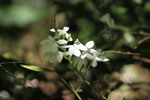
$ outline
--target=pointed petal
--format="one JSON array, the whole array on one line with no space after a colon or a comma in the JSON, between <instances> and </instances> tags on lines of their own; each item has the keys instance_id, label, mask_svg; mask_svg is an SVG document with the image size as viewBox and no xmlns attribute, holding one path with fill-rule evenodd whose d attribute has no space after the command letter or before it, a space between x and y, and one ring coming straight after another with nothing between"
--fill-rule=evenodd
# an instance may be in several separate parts
<instances>
[{"instance_id":1,"label":"pointed petal","mask_svg":"<svg viewBox=\"0 0 150 100\"><path fill-rule=\"evenodd\" d=\"M97 61L101 61L103 60L98 57L95 57L95 60Z\"/></svg>"},{"instance_id":2,"label":"pointed petal","mask_svg":"<svg viewBox=\"0 0 150 100\"><path fill-rule=\"evenodd\" d=\"M68 51L69 55L71 55L71 57L74 53L74 50L77 48L75 48L72 46L71 46Z\"/></svg>"},{"instance_id":3,"label":"pointed petal","mask_svg":"<svg viewBox=\"0 0 150 100\"><path fill-rule=\"evenodd\" d=\"M81 44L74 44L74 46L80 50L85 51L87 51L87 49L84 45L80 43Z\"/></svg>"},{"instance_id":4,"label":"pointed petal","mask_svg":"<svg viewBox=\"0 0 150 100\"><path fill-rule=\"evenodd\" d=\"M88 48L92 48L94 45L94 41L90 41L88 42L87 42L85 46Z\"/></svg>"},{"instance_id":5,"label":"pointed petal","mask_svg":"<svg viewBox=\"0 0 150 100\"><path fill-rule=\"evenodd\" d=\"M103 56L99 56L101 57L96 57L100 59L100 61L105 61L103 62L109 61L109 59Z\"/></svg>"},{"instance_id":6,"label":"pointed petal","mask_svg":"<svg viewBox=\"0 0 150 100\"><path fill-rule=\"evenodd\" d=\"M65 44L69 43L65 40L61 39L62 40L58 40L57 43L60 44Z\"/></svg>"},{"instance_id":7,"label":"pointed petal","mask_svg":"<svg viewBox=\"0 0 150 100\"><path fill-rule=\"evenodd\" d=\"M64 27L63 29L66 33L69 29L69 27Z\"/></svg>"},{"instance_id":8,"label":"pointed petal","mask_svg":"<svg viewBox=\"0 0 150 100\"><path fill-rule=\"evenodd\" d=\"M72 37L70 37L69 41L73 41Z\"/></svg>"},{"instance_id":9,"label":"pointed petal","mask_svg":"<svg viewBox=\"0 0 150 100\"><path fill-rule=\"evenodd\" d=\"M52 32L56 32L54 28L53 28L49 30Z\"/></svg>"},{"instance_id":10,"label":"pointed petal","mask_svg":"<svg viewBox=\"0 0 150 100\"><path fill-rule=\"evenodd\" d=\"M63 30L59 29L56 31L58 31L60 36L65 34Z\"/></svg>"},{"instance_id":11,"label":"pointed petal","mask_svg":"<svg viewBox=\"0 0 150 100\"><path fill-rule=\"evenodd\" d=\"M78 57L80 57L81 53L81 51L77 49L74 49L74 55Z\"/></svg>"},{"instance_id":12,"label":"pointed petal","mask_svg":"<svg viewBox=\"0 0 150 100\"><path fill-rule=\"evenodd\" d=\"M62 46L62 48L69 48L73 46L74 45L69 45L65 46Z\"/></svg>"},{"instance_id":13,"label":"pointed petal","mask_svg":"<svg viewBox=\"0 0 150 100\"><path fill-rule=\"evenodd\" d=\"M85 59L87 55L86 53L84 54L82 54L81 57L83 59Z\"/></svg>"},{"instance_id":14,"label":"pointed petal","mask_svg":"<svg viewBox=\"0 0 150 100\"><path fill-rule=\"evenodd\" d=\"M91 51L89 52L93 54L94 53L98 53L96 50L92 49L88 50Z\"/></svg>"},{"instance_id":15,"label":"pointed petal","mask_svg":"<svg viewBox=\"0 0 150 100\"><path fill-rule=\"evenodd\" d=\"M69 34L67 33L65 33L65 37L68 39L69 38Z\"/></svg>"}]
</instances>

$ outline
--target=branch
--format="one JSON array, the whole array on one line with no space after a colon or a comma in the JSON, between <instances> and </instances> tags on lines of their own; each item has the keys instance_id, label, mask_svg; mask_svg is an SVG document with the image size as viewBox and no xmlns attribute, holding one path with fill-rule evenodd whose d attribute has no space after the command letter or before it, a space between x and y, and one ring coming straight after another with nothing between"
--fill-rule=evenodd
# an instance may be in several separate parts
<instances>
[{"instance_id":1,"label":"branch","mask_svg":"<svg viewBox=\"0 0 150 100\"><path fill-rule=\"evenodd\" d=\"M150 63L150 59L148 58L141 57L137 56L133 56L133 59L140 60L146 63Z\"/></svg>"},{"instance_id":2,"label":"branch","mask_svg":"<svg viewBox=\"0 0 150 100\"><path fill-rule=\"evenodd\" d=\"M144 42L148 40L150 40L150 37L146 37L142 39L141 39L134 48L134 49L138 49L136 48Z\"/></svg>"},{"instance_id":3,"label":"branch","mask_svg":"<svg viewBox=\"0 0 150 100\"><path fill-rule=\"evenodd\" d=\"M140 34L141 35L150 36L150 33L146 33L146 32L141 31L139 32L133 32L133 34Z\"/></svg>"},{"instance_id":4,"label":"branch","mask_svg":"<svg viewBox=\"0 0 150 100\"><path fill-rule=\"evenodd\" d=\"M121 51L109 50L107 51L103 51L102 54L107 53L113 53L126 55L136 55L136 56L141 54L138 53L126 52Z\"/></svg>"}]
</instances>

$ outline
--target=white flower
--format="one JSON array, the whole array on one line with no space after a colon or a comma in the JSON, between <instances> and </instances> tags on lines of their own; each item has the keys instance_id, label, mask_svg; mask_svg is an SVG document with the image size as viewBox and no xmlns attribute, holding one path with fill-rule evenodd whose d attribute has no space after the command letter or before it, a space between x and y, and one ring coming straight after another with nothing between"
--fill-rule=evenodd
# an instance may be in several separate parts
<instances>
[{"instance_id":1,"label":"white flower","mask_svg":"<svg viewBox=\"0 0 150 100\"><path fill-rule=\"evenodd\" d=\"M66 51L66 54L71 56L74 55L78 57L80 57L81 53L80 49L78 48L74 45L69 45L62 47L65 48L69 48L68 51L67 53Z\"/></svg>"},{"instance_id":2,"label":"white flower","mask_svg":"<svg viewBox=\"0 0 150 100\"><path fill-rule=\"evenodd\" d=\"M76 40L74 44L72 45L63 46L63 48L69 48L68 51L68 55L72 56L73 55L78 56L76 57L80 57L81 53L81 51L87 51L88 50L86 46L85 46L77 40ZM78 41L78 42L77 43L77 41Z\"/></svg>"},{"instance_id":3,"label":"white flower","mask_svg":"<svg viewBox=\"0 0 150 100\"><path fill-rule=\"evenodd\" d=\"M66 36L64 37L70 41L72 41L73 40L70 33L69 35L67 32L69 29L69 27L65 27L62 29L57 29L57 30L59 34L59 36ZM53 28L49 30L52 32L56 32L57 31Z\"/></svg>"},{"instance_id":4,"label":"white flower","mask_svg":"<svg viewBox=\"0 0 150 100\"><path fill-rule=\"evenodd\" d=\"M66 37L68 37L68 33L67 32L69 29L69 27L64 27L63 30L61 29L56 30L59 32L59 35L64 35L65 33Z\"/></svg>"},{"instance_id":5,"label":"white flower","mask_svg":"<svg viewBox=\"0 0 150 100\"><path fill-rule=\"evenodd\" d=\"M97 61L101 61L106 62L104 61L108 61L110 60L103 56L100 56L100 53L93 49L91 48L94 46L94 42L92 41L88 41L90 42L87 42L85 46L89 49L88 50L83 52L82 51L81 58L83 59L88 58L86 59L92 60L91 66L92 65L94 67L98 66L97 65Z\"/></svg>"},{"instance_id":6,"label":"white flower","mask_svg":"<svg viewBox=\"0 0 150 100\"><path fill-rule=\"evenodd\" d=\"M91 48L94 46L94 41L90 41L88 42L87 42L85 46L87 49L86 51L82 53L81 58L84 59L87 57L89 59L93 59L91 54L95 54L93 53L97 54L98 52L95 50Z\"/></svg>"}]
</instances>

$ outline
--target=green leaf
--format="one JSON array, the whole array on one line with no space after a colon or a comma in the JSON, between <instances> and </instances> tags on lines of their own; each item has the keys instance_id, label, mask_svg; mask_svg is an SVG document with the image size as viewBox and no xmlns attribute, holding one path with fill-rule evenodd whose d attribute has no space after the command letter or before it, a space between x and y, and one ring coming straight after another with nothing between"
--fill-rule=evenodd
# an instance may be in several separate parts
<instances>
[{"instance_id":1,"label":"green leaf","mask_svg":"<svg viewBox=\"0 0 150 100\"><path fill-rule=\"evenodd\" d=\"M100 21L106 24L110 27L112 27L115 23L114 19L111 17L109 13L108 13L104 15L100 18Z\"/></svg>"},{"instance_id":2,"label":"green leaf","mask_svg":"<svg viewBox=\"0 0 150 100\"><path fill-rule=\"evenodd\" d=\"M88 59L83 59L76 57L74 57L73 61L73 65L79 68L80 69L83 65L84 67L87 66L88 61L86 60Z\"/></svg>"},{"instance_id":3,"label":"green leaf","mask_svg":"<svg viewBox=\"0 0 150 100\"><path fill-rule=\"evenodd\" d=\"M48 44L49 43L48 39L46 39L42 41L41 40L40 44Z\"/></svg>"},{"instance_id":4,"label":"green leaf","mask_svg":"<svg viewBox=\"0 0 150 100\"><path fill-rule=\"evenodd\" d=\"M123 100L127 100L127 98L125 97L123 97Z\"/></svg>"},{"instance_id":5,"label":"green leaf","mask_svg":"<svg viewBox=\"0 0 150 100\"><path fill-rule=\"evenodd\" d=\"M16 60L17 58L14 54L10 52L7 52L2 55L2 56L7 59L12 59Z\"/></svg>"},{"instance_id":6,"label":"green leaf","mask_svg":"<svg viewBox=\"0 0 150 100\"><path fill-rule=\"evenodd\" d=\"M76 92L79 92L77 93L84 91L80 88L76 88Z\"/></svg>"},{"instance_id":7,"label":"green leaf","mask_svg":"<svg viewBox=\"0 0 150 100\"><path fill-rule=\"evenodd\" d=\"M34 71L39 72L56 72L53 70L47 69L45 68L41 68L36 66L28 65L21 65L21 67Z\"/></svg>"},{"instance_id":8,"label":"green leaf","mask_svg":"<svg viewBox=\"0 0 150 100\"><path fill-rule=\"evenodd\" d=\"M44 40L40 43L43 44L47 45L45 49L45 56L46 56L50 57L50 61L51 63L56 62L56 61L61 62L61 59L58 59L58 49L57 44L54 38L50 36L47 37L49 38Z\"/></svg>"}]
</instances>

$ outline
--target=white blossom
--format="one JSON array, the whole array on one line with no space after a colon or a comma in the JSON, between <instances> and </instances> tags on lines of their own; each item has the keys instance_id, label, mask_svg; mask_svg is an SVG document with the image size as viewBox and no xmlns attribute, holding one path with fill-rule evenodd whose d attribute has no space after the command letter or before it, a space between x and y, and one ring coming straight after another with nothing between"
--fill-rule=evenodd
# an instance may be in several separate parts
<instances>
[{"instance_id":1,"label":"white blossom","mask_svg":"<svg viewBox=\"0 0 150 100\"><path fill-rule=\"evenodd\" d=\"M106 58L107 57L101 56L99 55L101 54L94 49L91 48L94 46L94 42L92 41L88 41L90 42L87 42L85 46L89 49L88 50L83 52L81 55L82 60L83 59L88 58L86 59L92 60L91 66L92 65L94 67L98 66L97 65L97 61L101 62L99 61L105 61L103 62L108 61L110 60Z\"/></svg>"},{"instance_id":2,"label":"white blossom","mask_svg":"<svg viewBox=\"0 0 150 100\"><path fill-rule=\"evenodd\" d=\"M46 51L47 55L51 55L50 59L52 63L53 62L58 61L60 63L62 61L63 57L68 56L66 57L70 56L74 56L73 55L82 59L83 60L89 60L91 61L91 65L94 67L98 66L97 65L98 60L99 62L101 61L106 62L104 61L108 61L110 60L103 56L101 56L100 52L99 52L94 49L93 48L95 44L94 41L91 41L87 42L84 46L81 42L80 43L78 39L75 40L74 44L70 45L68 45L69 42L73 40L70 33L69 35L68 33L69 27L65 27L62 29L53 29L55 28L50 29L51 32L55 32L59 33L54 35L57 35L53 38L50 36L45 40L40 43L48 45L46 48ZM55 50L50 50L53 49ZM59 48L61 49L58 49Z\"/></svg>"},{"instance_id":3,"label":"white blossom","mask_svg":"<svg viewBox=\"0 0 150 100\"><path fill-rule=\"evenodd\" d=\"M69 29L69 27L65 27L62 29L57 29L57 30L59 34L59 36L66 36L64 37L70 41L72 41L73 40L70 33L69 35L67 32ZM52 32L56 32L57 31L53 28L49 30Z\"/></svg>"}]
</instances>

